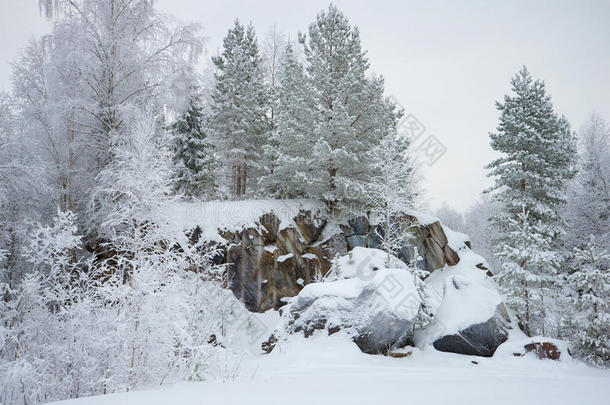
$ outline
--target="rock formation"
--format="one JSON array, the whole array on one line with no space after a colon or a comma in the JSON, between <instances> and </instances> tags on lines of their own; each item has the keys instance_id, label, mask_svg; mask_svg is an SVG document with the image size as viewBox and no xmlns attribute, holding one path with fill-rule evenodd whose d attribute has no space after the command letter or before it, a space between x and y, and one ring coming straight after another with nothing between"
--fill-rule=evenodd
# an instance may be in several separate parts
<instances>
[{"instance_id":1,"label":"rock formation","mask_svg":"<svg viewBox=\"0 0 610 405\"><path fill-rule=\"evenodd\" d=\"M263 312L271 308L277 309L283 305L282 298L295 296L306 285L327 273L330 268L333 257L344 254L355 247L378 248L380 243L376 226L362 216L339 225L329 221L325 209L313 203L296 200L284 200L278 209L278 201L223 202L222 213L218 207L209 208L204 204L188 208L187 213L199 213L190 222L181 218L181 224L190 235L193 243L209 235L211 226L219 237L210 238L219 243L220 252L217 261L227 265L231 289L250 311ZM413 235L412 242L402 249L399 258L406 262L410 261L414 246L422 259L418 266L430 272L448 265L452 266L459 262L460 256L449 244L443 228L437 219L424 217L424 221L415 213L404 218L410 223ZM239 210L251 210L244 214ZM223 215L230 217L219 220ZM184 211L185 207L181 205L180 210ZM251 205L257 207L253 211Z\"/></svg>"}]
</instances>

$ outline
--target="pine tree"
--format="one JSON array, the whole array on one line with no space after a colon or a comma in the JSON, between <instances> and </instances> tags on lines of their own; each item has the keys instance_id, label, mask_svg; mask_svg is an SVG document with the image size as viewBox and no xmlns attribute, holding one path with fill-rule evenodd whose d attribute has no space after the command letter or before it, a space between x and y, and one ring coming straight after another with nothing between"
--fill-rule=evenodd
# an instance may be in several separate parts
<instances>
[{"instance_id":1,"label":"pine tree","mask_svg":"<svg viewBox=\"0 0 610 405\"><path fill-rule=\"evenodd\" d=\"M610 256L606 251L601 249L593 236L584 248L576 247L575 252L579 267L568 279L569 284L575 291L575 296L570 300L576 310L576 315L573 320L572 341L576 354L590 363L601 366L610 364Z\"/></svg>"},{"instance_id":2,"label":"pine tree","mask_svg":"<svg viewBox=\"0 0 610 405\"><path fill-rule=\"evenodd\" d=\"M278 100L275 115L276 126L272 132L271 143L267 148L267 153L274 161L273 170L262 180L274 196L285 198L296 198L308 196L308 186L313 175L310 164L312 143L311 132L314 117L311 107L311 95L306 82L304 68L296 59L292 45L288 45L283 56L282 67L279 75Z\"/></svg>"},{"instance_id":3,"label":"pine tree","mask_svg":"<svg viewBox=\"0 0 610 405\"><path fill-rule=\"evenodd\" d=\"M222 54L212 59L216 67L216 85L212 95L212 100L210 125L220 163L223 167L226 191L231 198L240 198L247 194L251 195L256 192L259 178L265 171L263 147L267 142L269 127L267 112L268 106L267 97L268 93L264 83L262 66L253 26L244 27L236 20L234 26L223 40L224 49Z\"/></svg>"},{"instance_id":4,"label":"pine tree","mask_svg":"<svg viewBox=\"0 0 610 405\"><path fill-rule=\"evenodd\" d=\"M176 167L177 175L175 190L189 197L202 197L215 192L214 171L214 160L212 146L204 129L204 118L200 98L195 88L190 97L187 109L171 127L173 135L173 160Z\"/></svg>"},{"instance_id":5,"label":"pine tree","mask_svg":"<svg viewBox=\"0 0 610 405\"><path fill-rule=\"evenodd\" d=\"M335 216L356 212L362 213L366 200L366 186L370 180L372 158L368 153L384 136L395 131L398 116L392 103L383 96L384 84L382 78L367 78L369 65L365 52L361 47L359 32L335 6L331 5L327 11L322 11L309 27L307 35L299 34L299 42L303 45L306 63L305 69L306 111L299 119L312 125L301 135L305 138L296 149L279 147L286 156L278 158L289 166L293 161L306 162L308 175L299 173L299 181L296 185L296 190L288 190L287 194L302 194L306 197L325 201ZM280 142L290 142L291 136L285 138L281 131L278 136ZM290 169L286 167L278 171L288 174Z\"/></svg>"},{"instance_id":6,"label":"pine tree","mask_svg":"<svg viewBox=\"0 0 610 405\"><path fill-rule=\"evenodd\" d=\"M501 157L488 165L489 176L495 177L495 184L488 192L496 191L492 197L502 205L501 211L492 218L492 224L499 232L497 253L503 262L503 276L499 278L520 317L526 333L535 333L544 330L544 306L532 301L545 288L549 287L546 280L557 271L559 264L557 257L561 247L559 243L564 230L560 212L565 200L566 183L574 174L575 142L571 129L565 118L556 116L550 98L546 93L544 82L533 79L525 67L511 80L513 95L504 96L504 103L496 103L501 114L497 133L490 133L492 148L501 153Z\"/></svg>"}]
</instances>

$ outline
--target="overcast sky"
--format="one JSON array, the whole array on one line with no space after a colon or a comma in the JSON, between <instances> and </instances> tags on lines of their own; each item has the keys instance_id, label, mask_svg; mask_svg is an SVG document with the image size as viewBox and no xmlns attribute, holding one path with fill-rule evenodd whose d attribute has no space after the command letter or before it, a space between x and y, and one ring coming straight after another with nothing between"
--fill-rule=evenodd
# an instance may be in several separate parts
<instances>
[{"instance_id":1,"label":"overcast sky","mask_svg":"<svg viewBox=\"0 0 610 405\"><path fill-rule=\"evenodd\" d=\"M525 64L535 77L545 79L557 112L564 113L577 130L594 110L610 121L610 1L375 1L354 0L334 2L360 30L363 46L367 49L373 71L385 77L387 94L394 97L427 129L415 146L422 146L431 134L446 148L446 153L431 166L424 163L425 186L432 208L445 202L459 210L467 209L489 184L483 166L495 157L488 143L488 132L496 128L498 115L494 105L510 88L509 79ZM328 7L328 1L302 1L158 0L158 5L180 19L200 22L208 39L208 52L215 55L221 44L222 38L236 17L245 22L252 21L261 39L272 24L293 38L299 30L304 32L319 10ZM30 38L48 31L48 23L39 15L37 0L0 0L0 89L10 89L10 62Z\"/></svg>"}]
</instances>

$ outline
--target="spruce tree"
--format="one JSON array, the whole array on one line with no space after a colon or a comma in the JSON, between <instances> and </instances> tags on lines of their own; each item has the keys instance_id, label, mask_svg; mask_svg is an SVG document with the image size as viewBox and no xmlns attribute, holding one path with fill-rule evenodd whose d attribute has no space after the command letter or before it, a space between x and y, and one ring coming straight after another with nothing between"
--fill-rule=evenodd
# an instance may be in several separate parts
<instances>
[{"instance_id":1,"label":"spruce tree","mask_svg":"<svg viewBox=\"0 0 610 405\"><path fill-rule=\"evenodd\" d=\"M174 187L177 192L189 197L202 197L215 192L214 172L214 160L212 146L204 129L204 118L200 98L195 88L192 93L189 98L187 109L171 127L173 138L173 160L176 170L176 179Z\"/></svg>"},{"instance_id":2,"label":"spruce tree","mask_svg":"<svg viewBox=\"0 0 610 405\"><path fill-rule=\"evenodd\" d=\"M498 278L517 312L526 333L538 333L544 330L544 306L542 302L547 288L552 287L550 283L559 266L556 257L561 248L559 237L565 232L560 212L565 200L566 183L574 174L575 144L573 135L567 120L555 113L543 81L533 79L525 67L511 80L513 94L505 96L503 103L496 103L501 114L497 133L490 133L491 147L502 155L487 166L490 176L495 178L495 184L488 192L496 191L492 197L502 205L501 211L492 218L492 224L499 233L497 254L503 263L503 269ZM540 294L540 306L531 300Z\"/></svg>"},{"instance_id":3,"label":"spruce tree","mask_svg":"<svg viewBox=\"0 0 610 405\"><path fill-rule=\"evenodd\" d=\"M263 147L268 141L269 124L267 114L268 104L267 99L268 93L264 83L260 56L253 26L244 27L236 20L234 26L223 40L224 49L222 54L212 59L216 67L216 84L212 97L210 126L224 177L224 191L232 198L240 198L246 194L253 195L256 191L259 177L265 172Z\"/></svg>"}]
</instances>

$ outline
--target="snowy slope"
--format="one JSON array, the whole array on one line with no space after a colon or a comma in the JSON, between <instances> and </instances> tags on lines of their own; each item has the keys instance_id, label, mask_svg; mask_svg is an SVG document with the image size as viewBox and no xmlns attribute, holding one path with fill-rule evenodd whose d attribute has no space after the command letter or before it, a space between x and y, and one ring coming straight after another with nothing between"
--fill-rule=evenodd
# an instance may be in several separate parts
<instances>
[{"instance_id":1,"label":"snowy slope","mask_svg":"<svg viewBox=\"0 0 610 405\"><path fill-rule=\"evenodd\" d=\"M215 364L209 381L183 383L141 391L65 401L63 405L89 404L94 405L230 404L275 405L348 404L352 405L387 404L465 405L488 404L548 405L605 404L610 396L610 370L593 369L562 354L561 361L540 360L531 355L516 357L512 354L522 349L523 344L533 341L514 331L510 339L499 347L493 358L460 355L436 351L430 344L434 336L420 336L419 348L403 348L402 353L412 352L408 357L400 358L363 354L344 331L328 336L326 331L317 331L308 339L299 334L279 341L271 354L263 354L259 346L279 324L280 318L275 310L262 314L243 313L238 322L231 323L231 329L248 323L248 329L232 330L231 348L242 353ZM483 322L491 316L502 299L491 279L476 264L486 262L466 246L467 236L444 227L450 245L460 256L459 264L434 271L426 281L436 300L436 317L444 323L444 333L456 331L473 322ZM331 306L358 294L364 286L379 281L387 270L373 271L385 267L384 252L361 248L337 260L342 270L337 281L305 286L302 295L321 297ZM183 224L214 222L220 228L254 223L260 213L242 215L232 221L220 216L213 221L203 215L195 217L186 214L183 207L174 214L176 219L183 218ZM391 272L400 277L405 265L393 260ZM554 341L565 354L565 344ZM282 216L282 221L289 221L292 214Z\"/></svg>"},{"instance_id":2,"label":"snowy slope","mask_svg":"<svg viewBox=\"0 0 610 405\"><path fill-rule=\"evenodd\" d=\"M338 334L330 337L315 335L308 339L296 338L278 348L268 355L256 355L243 359L240 377L233 381L218 381L186 383L144 391L65 401L62 405L116 405L215 404L286 405L337 404L363 405L382 404L471 405L475 404L514 405L546 405L605 404L610 396L610 371L592 369L574 361L556 362L523 357L480 358L413 349L413 355L404 358L365 355L346 337Z\"/></svg>"}]
</instances>

